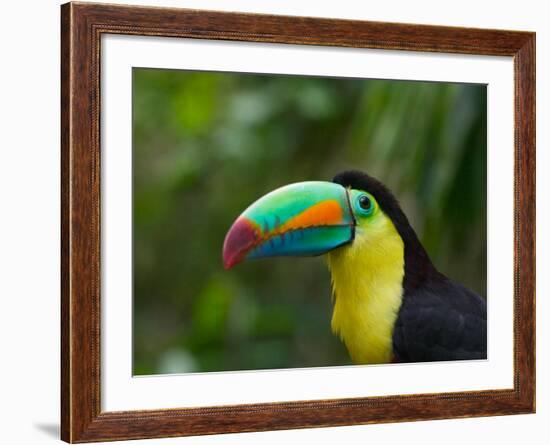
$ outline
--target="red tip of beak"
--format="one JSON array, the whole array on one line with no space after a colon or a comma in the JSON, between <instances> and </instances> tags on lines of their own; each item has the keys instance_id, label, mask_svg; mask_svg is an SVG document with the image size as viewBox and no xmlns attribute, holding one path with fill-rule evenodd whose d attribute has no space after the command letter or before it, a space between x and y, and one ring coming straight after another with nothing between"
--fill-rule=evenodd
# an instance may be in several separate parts
<instances>
[{"instance_id":1,"label":"red tip of beak","mask_svg":"<svg viewBox=\"0 0 550 445\"><path fill-rule=\"evenodd\" d=\"M243 260L250 249L257 243L258 237L257 230L254 226L247 218L239 217L231 227L225 238L223 249L223 261L225 269L229 269Z\"/></svg>"}]
</instances>

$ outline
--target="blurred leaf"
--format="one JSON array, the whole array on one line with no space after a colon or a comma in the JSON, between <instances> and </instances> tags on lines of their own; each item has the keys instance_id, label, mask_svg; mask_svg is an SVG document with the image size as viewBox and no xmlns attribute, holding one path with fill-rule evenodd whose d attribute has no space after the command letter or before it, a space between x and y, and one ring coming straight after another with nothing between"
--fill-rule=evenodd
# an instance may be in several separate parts
<instances>
[{"instance_id":1,"label":"blurred leaf","mask_svg":"<svg viewBox=\"0 0 550 445\"><path fill-rule=\"evenodd\" d=\"M232 298L232 294L229 288L220 280L213 279L209 281L203 291L199 294L193 307L192 317L193 323L193 335L204 342L223 339L224 331L224 326L226 322L229 309Z\"/></svg>"}]
</instances>

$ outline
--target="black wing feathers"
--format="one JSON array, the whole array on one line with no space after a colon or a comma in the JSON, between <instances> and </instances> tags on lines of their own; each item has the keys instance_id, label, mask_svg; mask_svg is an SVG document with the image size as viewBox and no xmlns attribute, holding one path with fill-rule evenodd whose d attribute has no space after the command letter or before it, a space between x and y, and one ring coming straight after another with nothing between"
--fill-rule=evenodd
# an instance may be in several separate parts
<instances>
[{"instance_id":1,"label":"black wing feathers","mask_svg":"<svg viewBox=\"0 0 550 445\"><path fill-rule=\"evenodd\" d=\"M487 332L486 327L486 301L472 291L441 275L429 280L414 290L405 293L393 334L394 358L396 362L412 362L481 359L486 359Z\"/></svg>"}]
</instances>

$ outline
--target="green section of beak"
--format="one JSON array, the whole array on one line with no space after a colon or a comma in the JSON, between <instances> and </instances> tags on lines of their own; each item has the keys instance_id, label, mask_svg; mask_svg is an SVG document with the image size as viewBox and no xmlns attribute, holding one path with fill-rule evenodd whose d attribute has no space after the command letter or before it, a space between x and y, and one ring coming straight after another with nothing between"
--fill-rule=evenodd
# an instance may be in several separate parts
<instances>
[{"instance_id":1,"label":"green section of beak","mask_svg":"<svg viewBox=\"0 0 550 445\"><path fill-rule=\"evenodd\" d=\"M292 184L278 189L264 196L247 208L231 227L225 238L223 253L224 264L227 269L242 261L249 259L278 256L312 256L322 254L351 241L354 236L355 223L348 199L348 193L343 186L334 183L317 181Z\"/></svg>"}]
</instances>

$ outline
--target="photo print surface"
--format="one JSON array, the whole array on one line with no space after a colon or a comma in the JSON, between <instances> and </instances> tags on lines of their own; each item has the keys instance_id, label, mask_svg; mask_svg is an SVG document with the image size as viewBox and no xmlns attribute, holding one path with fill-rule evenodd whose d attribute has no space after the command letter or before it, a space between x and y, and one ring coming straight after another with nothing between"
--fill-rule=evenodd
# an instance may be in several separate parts
<instances>
[{"instance_id":1,"label":"photo print surface","mask_svg":"<svg viewBox=\"0 0 550 445\"><path fill-rule=\"evenodd\" d=\"M405 362L480 359L486 358L486 194L487 106L485 85L410 81L191 71L133 68L133 370L135 375L314 367Z\"/></svg>"}]
</instances>

